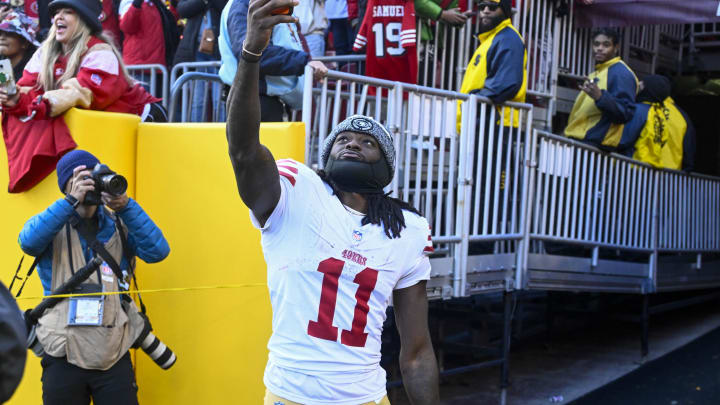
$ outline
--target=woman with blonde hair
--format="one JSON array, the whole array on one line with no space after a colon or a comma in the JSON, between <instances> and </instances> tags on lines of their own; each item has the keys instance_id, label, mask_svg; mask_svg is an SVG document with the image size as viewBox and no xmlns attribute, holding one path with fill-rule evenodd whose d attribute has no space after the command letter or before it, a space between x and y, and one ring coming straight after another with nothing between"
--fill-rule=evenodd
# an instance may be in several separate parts
<instances>
[{"instance_id":1,"label":"woman with blonde hair","mask_svg":"<svg viewBox=\"0 0 720 405\"><path fill-rule=\"evenodd\" d=\"M3 111L2 128L7 149L10 178L9 192L22 192L32 187L52 172L60 157L76 146L63 120L58 116L73 107L112 112L119 112L140 115L144 121L166 121L166 115L157 98L152 96L128 74L119 52L111 39L103 34L100 21L101 7L99 0L54 0L48 5L52 23L48 36L26 66L22 77L17 84L17 93L0 88L0 101Z\"/></svg>"}]
</instances>

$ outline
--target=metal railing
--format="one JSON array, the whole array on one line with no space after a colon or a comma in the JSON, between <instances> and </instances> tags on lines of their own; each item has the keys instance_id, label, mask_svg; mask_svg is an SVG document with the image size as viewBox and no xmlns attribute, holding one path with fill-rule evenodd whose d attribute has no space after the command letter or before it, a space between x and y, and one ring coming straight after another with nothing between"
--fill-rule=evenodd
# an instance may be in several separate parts
<instances>
[{"instance_id":1,"label":"metal railing","mask_svg":"<svg viewBox=\"0 0 720 405\"><path fill-rule=\"evenodd\" d=\"M349 73L362 75L365 71L365 55L337 55L331 56L313 57L312 60L319 61L327 65L330 70L337 70Z\"/></svg>"},{"instance_id":2,"label":"metal railing","mask_svg":"<svg viewBox=\"0 0 720 405\"><path fill-rule=\"evenodd\" d=\"M469 58L467 46L463 38L463 29L446 24L440 21L436 21L420 18L417 25L419 31L417 35L417 46L419 66L418 83L423 86L452 90L458 90L461 85L466 63ZM423 29L427 38L423 40ZM468 55L466 58L460 55Z\"/></svg>"},{"instance_id":3,"label":"metal railing","mask_svg":"<svg viewBox=\"0 0 720 405\"><path fill-rule=\"evenodd\" d=\"M215 78L208 80L209 76L193 75L183 81L179 98L175 105L175 112L170 116L181 122L223 122L225 117L225 106L221 98L223 83ZM184 75L191 73L202 73L217 76L221 63L220 61L206 61L202 62L186 62L175 65L171 71L170 78L171 87L174 88L179 79Z\"/></svg>"},{"instance_id":4,"label":"metal railing","mask_svg":"<svg viewBox=\"0 0 720 405\"><path fill-rule=\"evenodd\" d=\"M358 113L373 116L389 128L394 137L397 156L395 176L387 191L418 209L430 222L437 255L454 258L452 273L453 295L464 296L467 289L467 252L471 242L523 241L524 209L520 206L527 191L527 173L523 163L529 150L525 147L532 120L532 105L513 103L495 107L487 99L444 90L331 71L317 88L312 89L312 75L307 67L305 89L303 111L303 120L306 124L306 162L312 165L319 163L320 147L330 130L346 117ZM462 102L462 124L458 127L456 117L458 102ZM502 163L488 157L503 155ZM510 125L505 123L504 116L511 120Z\"/></svg>"},{"instance_id":5,"label":"metal railing","mask_svg":"<svg viewBox=\"0 0 720 405\"><path fill-rule=\"evenodd\" d=\"M198 84L202 84L204 89L204 94L207 96L212 87L222 88L223 82L217 74L206 73L202 72L189 72L182 75L173 83L168 110L170 122L188 122L188 117L193 112L188 109L188 102L193 99L186 98L186 94L193 95L193 89L197 88ZM199 107L201 112L211 114L211 118L195 121L196 122L225 122L225 103L220 100L219 95L215 98L204 97L204 100Z\"/></svg>"},{"instance_id":6,"label":"metal railing","mask_svg":"<svg viewBox=\"0 0 720 405\"><path fill-rule=\"evenodd\" d=\"M658 249L662 251L685 252L720 252L720 218L718 214L720 210L720 181L716 178L699 175L689 175L676 171L664 170L660 175L658 180L659 194L659 216Z\"/></svg>"},{"instance_id":7,"label":"metal railing","mask_svg":"<svg viewBox=\"0 0 720 405\"><path fill-rule=\"evenodd\" d=\"M571 4L570 15L559 20L559 32L558 36L559 50L558 54L559 58L557 67L559 75L567 75L585 77L593 70L591 42L591 30L584 28L576 28L574 22L574 5Z\"/></svg>"},{"instance_id":8,"label":"metal railing","mask_svg":"<svg viewBox=\"0 0 720 405\"><path fill-rule=\"evenodd\" d=\"M647 264L646 271L628 268L627 276L639 276L647 278L649 291L657 287L659 261L667 254L697 255L697 264L690 268L700 269L701 254L720 252L720 179L713 177L656 168L620 155L603 152L591 146L546 132L536 130L535 135L538 146L532 183L530 239L591 248L591 266L597 266L599 249L640 253ZM685 273L689 283L695 282L695 270ZM720 278L716 268L714 273L705 272L705 276ZM625 256L619 255L616 260L622 260Z\"/></svg>"},{"instance_id":9,"label":"metal railing","mask_svg":"<svg viewBox=\"0 0 720 405\"><path fill-rule=\"evenodd\" d=\"M170 76L170 85L174 84L177 79L181 76L186 73L199 71L205 73L217 74L221 65L221 61L216 61L192 62L185 62L174 65L171 71Z\"/></svg>"},{"instance_id":10,"label":"metal railing","mask_svg":"<svg viewBox=\"0 0 720 405\"><path fill-rule=\"evenodd\" d=\"M679 42L683 41L685 34L685 25L679 24L668 24L659 26L660 34L665 37Z\"/></svg>"},{"instance_id":11,"label":"metal railing","mask_svg":"<svg viewBox=\"0 0 720 405\"><path fill-rule=\"evenodd\" d=\"M527 48L528 66L528 90L550 97L553 95L554 75L554 67L557 66L559 41L557 41L560 25L555 13L556 2L552 0L537 0L535 1L523 1L518 3L518 9L514 19L515 25L523 36Z\"/></svg>"},{"instance_id":12,"label":"metal railing","mask_svg":"<svg viewBox=\"0 0 720 405\"><path fill-rule=\"evenodd\" d=\"M588 145L542 131L537 131L539 146L535 181L534 185L535 195L532 209L531 238L548 241L564 242L591 247L599 247L648 252L654 251L652 221L658 194L657 171L648 165L617 155L610 155Z\"/></svg>"},{"instance_id":13,"label":"metal railing","mask_svg":"<svg viewBox=\"0 0 720 405\"><path fill-rule=\"evenodd\" d=\"M637 264L612 270L610 276L647 280L646 288L653 288L660 254L696 254L720 251L720 179L658 169L621 155L607 153L588 145L544 131L532 129L533 105L514 103L496 106L485 99L472 95L332 71L314 90L308 74L303 107L303 120L306 124L306 162L317 164L322 143L331 129L347 116L358 113L374 116L388 127L396 141L396 176L386 190L419 210L430 222L438 259L446 261L433 267L434 277L447 276L448 296L463 296L482 291L525 288L524 280L529 278L528 262L531 252L543 254L543 243L584 247L590 250L592 263L597 263L600 249L624 252L646 258L645 268ZM460 123L455 122L458 102L462 113Z\"/></svg>"},{"instance_id":14,"label":"metal railing","mask_svg":"<svg viewBox=\"0 0 720 405\"><path fill-rule=\"evenodd\" d=\"M163 106L167 109L168 103L169 89L168 72L166 67L160 64L142 64L140 65L130 65L126 66L129 74L144 86L149 93L158 98L161 98Z\"/></svg>"}]
</instances>

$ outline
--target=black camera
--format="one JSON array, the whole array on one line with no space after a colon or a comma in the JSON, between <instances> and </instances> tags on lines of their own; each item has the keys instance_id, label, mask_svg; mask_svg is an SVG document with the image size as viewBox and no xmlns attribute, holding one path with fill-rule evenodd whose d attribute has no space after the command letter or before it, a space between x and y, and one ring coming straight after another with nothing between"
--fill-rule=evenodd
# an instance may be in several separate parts
<instances>
[{"instance_id":1,"label":"black camera","mask_svg":"<svg viewBox=\"0 0 720 405\"><path fill-rule=\"evenodd\" d=\"M101 205L101 193L106 192L114 196L118 196L123 194L126 192L128 185L127 180L121 175L114 172L106 165L99 163L98 162L92 171L90 176L94 181L94 191L88 191L85 196L83 203L85 205Z\"/></svg>"}]
</instances>

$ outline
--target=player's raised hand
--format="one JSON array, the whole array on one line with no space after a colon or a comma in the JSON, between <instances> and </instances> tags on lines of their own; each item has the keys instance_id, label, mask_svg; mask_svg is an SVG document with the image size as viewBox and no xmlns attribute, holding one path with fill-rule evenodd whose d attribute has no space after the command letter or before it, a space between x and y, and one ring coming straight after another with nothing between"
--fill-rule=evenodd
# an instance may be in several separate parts
<instances>
[{"instance_id":1,"label":"player's raised hand","mask_svg":"<svg viewBox=\"0 0 720 405\"><path fill-rule=\"evenodd\" d=\"M249 5L247 34L244 43L244 47L247 51L258 54L262 52L268 45L272 34L272 30L275 25L282 23L296 23L298 19L290 15L282 14L274 14L273 11L276 10L293 7L299 4L299 0L252 0Z\"/></svg>"}]
</instances>

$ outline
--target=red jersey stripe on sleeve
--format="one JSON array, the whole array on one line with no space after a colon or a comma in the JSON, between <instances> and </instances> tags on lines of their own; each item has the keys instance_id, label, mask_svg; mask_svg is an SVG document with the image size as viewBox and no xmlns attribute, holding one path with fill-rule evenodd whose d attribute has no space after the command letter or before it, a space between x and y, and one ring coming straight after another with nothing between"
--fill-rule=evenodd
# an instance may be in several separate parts
<instances>
[{"instance_id":1,"label":"red jersey stripe on sleeve","mask_svg":"<svg viewBox=\"0 0 720 405\"><path fill-rule=\"evenodd\" d=\"M277 164L278 170L283 169L284 169L294 174L296 174L298 173L298 169L297 167L285 164Z\"/></svg>"},{"instance_id":2,"label":"red jersey stripe on sleeve","mask_svg":"<svg viewBox=\"0 0 720 405\"><path fill-rule=\"evenodd\" d=\"M429 234L428 232L428 236L427 240L428 242L426 246L423 250L424 253L433 253L434 251L431 234L431 227L429 228L430 232Z\"/></svg>"},{"instance_id":3,"label":"red jersey stripe on sleeve","mask_svg":"<svg viewBox=\"0 0 720 405\"><path fill-rule=\"evenodd\" d=\"M292 186L294 186L296 182L296 178L298 173L297 162L290 159L283 159L276 162L278 170L280 176L284 177L289 180Z\"/></svg>"},{"instance_id":4,"label":"red jersey stripe on sleeve","mask_svg":"<svg viewBox=\"0 0 720 405\"><path fill-rule=\"evenodd\" d=\"M279 170L279 175L289 180L292 186L294 186L296 182L296 180L295 176L283 170Z\"/></svg>"}]
</instances>

